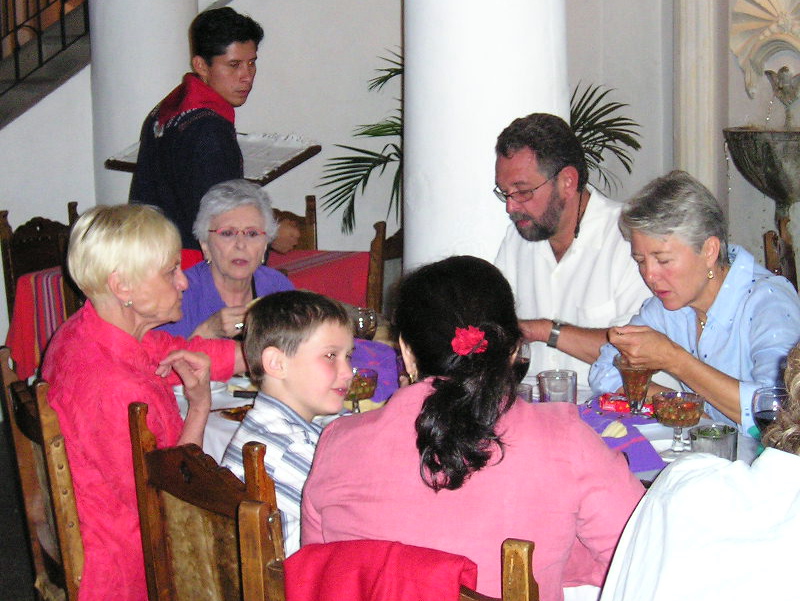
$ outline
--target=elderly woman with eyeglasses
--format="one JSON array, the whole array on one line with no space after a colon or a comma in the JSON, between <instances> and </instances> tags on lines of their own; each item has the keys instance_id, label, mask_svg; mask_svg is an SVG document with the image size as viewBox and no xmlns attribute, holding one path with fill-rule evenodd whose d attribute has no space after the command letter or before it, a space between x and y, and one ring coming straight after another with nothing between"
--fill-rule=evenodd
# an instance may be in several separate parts
<instances>
[{"instance_id":1,"label":"elderly woman with eyeglasses","mask_svg":"<svg viewBox=\"0 0 800 601\"><path fill-rule=\"evenodd\" d=\"M259 186L245 180L231 180L213 185L202 198L193 231L200 244L205 260L186 270L189 286L183 297L183 318L160 329L187 338L198 335L207 338L231 338L241 333L246 307L252 300L275 292L294 289L293 284L281 273L264 265L267 248L277 230L269 198Z\"/></svg>"},{"instance_id":2,"label":"elderly woman with eyeglasses","mask_svg":"<svg viewBox=\"0 0 800 601\"><path fill-rule=\"evenodd\" d=\"M784 278L771 273L756 263L754 257L743 248L727 243L727 230L723 213L715 198L702 184L685 172L674 171L651 182L628 202L620 217L620 229L631 243L632 255L645 282L654 294L628 325L609 329L609 341L590 370L589 381L595 393L619 390L622 378L613 364L614 355L621 353L631 364L667 372L679 380L683 389L699 393L707 399L706 412L715 420L734 425L757 436L750 408L753 393L758 387L780 385L785 357L800 338L800 301L792 285Z\"/></svg>"}]
</instances>

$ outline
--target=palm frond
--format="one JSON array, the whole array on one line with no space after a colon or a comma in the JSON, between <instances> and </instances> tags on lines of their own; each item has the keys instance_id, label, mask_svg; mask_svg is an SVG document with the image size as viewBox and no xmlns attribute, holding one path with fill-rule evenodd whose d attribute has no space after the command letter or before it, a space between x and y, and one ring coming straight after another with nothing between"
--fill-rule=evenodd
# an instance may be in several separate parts
<instances>
[{"instance_id":1,"label":"palm frond","mask_svg":"<svg viewBox=\"0 0 800 601\"><path fill-rule=\"evenodd\" d=\"M382 60L390 65L376 70L381 74L368 81L368 88L370 91L375 90L381 90L392 78L403 75L403 59L401 55L393 51L389 51L395 58L381 57Z\"/></svg>"},{"instance_id":2,"label":"palm frond","mask_svg":"<svg viewBox=\"0 0 800 601\"><path fill-rule=\"evenodd\" d=\"M589 170L596 172L604 189L618 188L619 178L604 165L604 156L607 152L616 157L626 171L631 174L633 162L631 150L640 150L641 146L637 139L640 135L638 122L615 113L630 105L619 102L605 100L612 89L596 85L587 85L582 91L580 82L573 92L570 102L570 124L584 150Z\"/></svg>"},{"instance_id":3,"label":"palm frond","mask_svg":"<svg viewBox=\"0 0 800 601\"><path fill-rule=\"evenodd\" d=\"M377 123L358 126L354 131L354 136L372 138L396 138L396 142L387 143L380 152L343 145L335 145L357 154L335 157L328 160L323 170L324 174L318 187L328 187L328 191L322 197L322 207L330 213L342 210L341 232L352 233L355 225L355 204L357 195L363 194L373 173L383 174L389 165L395 164L396 168L393 179L387 218L393 207L396 220L401 221L402 199L402 152L403 118L401 105L394 114ZM369 90L379 90L391 79L403 73L402 56L392 51L393 58L381 57L389 66L377 70L380 75L369 81Z\"/></svg>"},{"instance_id":4,"label":"palm frond","mask_svg":"<svg viewBox=\"0 0 800 601\"><path fill-rule=\"evenodd\" d=\"M399 160L400 147L395 144L386 144L381 153L343 145L336 146L358 154L331 158L326 164L320 186L327 186L331 188L322 196L322 207L332 213L338 210L343 210L341 229L344 233L352 233L355 223L355 200L358 193L363 193L373 173L382 174L388 165ZM391 200L399 204L399 193L395 194L396 183L393 187Z\"/></svg>"}]
</instances>

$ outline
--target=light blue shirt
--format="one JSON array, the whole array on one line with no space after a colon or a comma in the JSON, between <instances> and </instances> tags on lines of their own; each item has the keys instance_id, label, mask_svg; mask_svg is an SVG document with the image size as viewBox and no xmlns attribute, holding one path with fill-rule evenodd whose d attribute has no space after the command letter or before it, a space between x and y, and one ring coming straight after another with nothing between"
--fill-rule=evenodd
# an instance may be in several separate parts
<instances>
[{"instance_id":1,"label":"light blue shirt","mask_svg":"<svg viewBox=\"0 0 800 601\"><path fill-rule=\"evenodd\" d=\"M707 313L707 322L698 342L696 335L696 313L690 306L673 311L666 309L656 296L645 301L638 315L632 318L630 325L646 325L662 333L703 362L738 380L742 421L740 428L743 432L757 435L751 412L751 402L754 391L759 387L781 385L786 355L800 339L800 300L793 286L783 277L774 275L756 263L753 256L741 247L729 245L731 267L715 300ZM617 390L622 384L619 372L611 364L618 350L610 344L604 344L598 359L590 369L589 382L595 394ZM716 421L736 425L710 403L706 403L706 413ZM692 390L682 383L682 390Z\"/></svg>"},{"instance_id":2,"label":"light blue shirt","mask_svg":"<svg viewBox=\"0 0 800 601\"><path fill-rule=\"evenodd\" d=\"M222 465L228 468L243 481L244 473L242 450L247 441L261 442L266 445L265 465L268 473L275 483L277 505L281 513L285 552L287 557L300 548L300 509L301 493L309 472L318 440L322 430L322 425L308 422L288 406L276 399L260 392L255 400L253 408L249 411L234 435L223 456Z\"/></svg>"}]
</instances>

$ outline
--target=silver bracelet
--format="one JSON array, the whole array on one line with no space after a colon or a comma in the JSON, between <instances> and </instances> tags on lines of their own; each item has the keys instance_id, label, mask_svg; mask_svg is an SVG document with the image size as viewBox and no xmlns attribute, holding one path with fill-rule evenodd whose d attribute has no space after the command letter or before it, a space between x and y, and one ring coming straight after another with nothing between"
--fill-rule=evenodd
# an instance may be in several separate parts
<instances>
[{"instance_id":1,"label":"silver bracelet","mask_svg":"<svg viewBox=\"0 0 800 601\"><path fill-rule=\"evenodd\" d=\"M552 326L549 337L547 341L547 346L553 348L557 348L557 344L560 334L561 327L566 324L562 322L556 320L552 320Z\"/></svg>"}]
</instances>

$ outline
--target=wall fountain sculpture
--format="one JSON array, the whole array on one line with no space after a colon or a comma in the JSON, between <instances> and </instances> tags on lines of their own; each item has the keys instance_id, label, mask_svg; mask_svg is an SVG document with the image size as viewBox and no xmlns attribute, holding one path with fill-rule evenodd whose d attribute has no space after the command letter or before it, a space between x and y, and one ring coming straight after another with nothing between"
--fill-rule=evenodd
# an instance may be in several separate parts
<instances>
[{"instance_id":1,"label":"wall fountain sculpture","mask_svg":"<svg viewBox=\"0 0 800 601\"><path fill-rule=\"evenodd\" d=\"M792 246L792 237L800 241L800 215L792 222L789 211L800 199L800 130L792 127L792 107L800 92L800 75L793 75L788 66L782 66L778 71L764 70L764 62L774 55L783 51L800 57L800 0L739 0L733 9L731 33L731 48L744 72L747 92L753 98L759 76L766 75L770 82L773 95L784 107L784 123L782 128L764 128L752 126L727 128L723 131L729 154L736 167L748 182L775 202L775 222L778 233L765 236L767 254L775 250L779 263L776 269L796 283L796 262Z\"/></svg>"}]
</instances>

